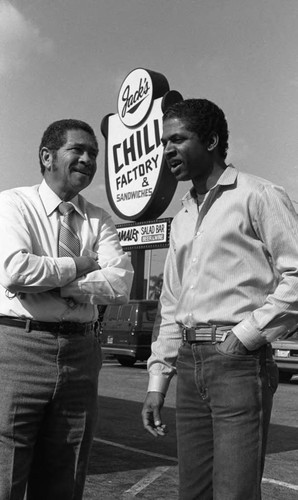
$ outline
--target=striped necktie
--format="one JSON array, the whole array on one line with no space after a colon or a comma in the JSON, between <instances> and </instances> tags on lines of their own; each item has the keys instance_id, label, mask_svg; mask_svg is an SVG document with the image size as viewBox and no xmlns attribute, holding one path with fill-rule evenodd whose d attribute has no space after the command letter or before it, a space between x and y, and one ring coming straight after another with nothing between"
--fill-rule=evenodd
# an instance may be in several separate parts
<instances>
[{"instance_id":1,"label":"striped necktie","mask_svg":"<svg viewBox=\"0 0 298 500\"><path fill-rule=\"evenodd\" d=\"M75 215L75 211L74 207L71 203L61 202L58 208L59 212L64 216L61 223L59 238L58 247L58 253L59 257L74 257L80 255L80 243L79 239L77 235L72 227L72 222Z\"/></svg>"}]
</instances>

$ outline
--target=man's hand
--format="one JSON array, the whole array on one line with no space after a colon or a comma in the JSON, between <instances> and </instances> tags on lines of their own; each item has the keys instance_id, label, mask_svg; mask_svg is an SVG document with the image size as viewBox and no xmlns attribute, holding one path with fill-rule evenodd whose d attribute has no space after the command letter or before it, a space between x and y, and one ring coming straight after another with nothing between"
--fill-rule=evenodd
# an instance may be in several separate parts
<instances>
[{"instance_id":1,"label":"man's hand","mask_svg":"<svg viewBox=\"0 0 298 500\"><path fill-rule=\"evenodd\" d=\"M93 271L100 269L100 267L97 261L93 257L87 256L81 256L79 257L74 257L74 259L76 266L77 271L76 278L78 278Z\"/></svg>"},{"instance_id":2,"label":"man's hand","mask_svg":"<svg viewBox=\"0 0 298 500\"><path fill-rule=\"evenodd\" d=\"M143 406L142 415L143 424L145 429L155 437L161 436L165 436L167 432L166 425L162 424L161 415L160 410L162 409L164 402L164 395L159 392L148 392Z\"/></svg>"}]
</instances>

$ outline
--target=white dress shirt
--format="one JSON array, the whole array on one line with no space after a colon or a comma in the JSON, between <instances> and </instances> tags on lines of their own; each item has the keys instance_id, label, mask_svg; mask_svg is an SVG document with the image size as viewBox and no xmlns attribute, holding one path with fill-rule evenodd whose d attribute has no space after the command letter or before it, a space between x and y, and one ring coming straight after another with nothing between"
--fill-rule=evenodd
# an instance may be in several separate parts
<instances>
[{"instance_id":1,"label":"white dress shirt","mask_svg":"<svg viewBox=\"0 0 298 500\"><path fill-rule=\"evenodd\" d=\"M81 194L70 200L76 208L75 229L80 239L81 255L96 257L101 268L77 279L75 261L69 257L58 257L58 239L61 217L57 208L61 200L43 180L41 185L11 189L0 193L0 225L2 241L0 245L0 314L16 317L55 322L64 321L84 322L95 321L97 317L97 304L121 304L129 300L133 276L133 270L128 255L123 252L114 223L106 211L90 203Z\"/></svg>"}]
</instances>

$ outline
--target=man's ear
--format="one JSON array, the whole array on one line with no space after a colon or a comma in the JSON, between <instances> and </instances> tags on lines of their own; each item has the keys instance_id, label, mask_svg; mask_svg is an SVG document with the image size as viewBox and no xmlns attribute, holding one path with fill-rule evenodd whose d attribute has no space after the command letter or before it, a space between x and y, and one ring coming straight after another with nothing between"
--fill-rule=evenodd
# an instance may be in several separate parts
<instances>
[{"instance_id":1,"label":"man's ear","mask_svg":"<svg viewBox=\"0 0 298 500\"><path fill-rule=\"evenodd\" d=\"M207 145L207 150L211 152L212 151L218 146L219 140L218 134L214 133L212 133L209 138Z\"/></svg>"},{"instance_id":2,"label":"man's ear","mask_svg":"<svg viewBox=\"0 0 298 500\"><path fill-rule=\"evenodd\" d=\"M50 170L53 162L53 155L52 151L47 148L48 147L43 147L40 151L40 158L42 163L45 168L45 169Z\"/></svg>"}]
</instances>

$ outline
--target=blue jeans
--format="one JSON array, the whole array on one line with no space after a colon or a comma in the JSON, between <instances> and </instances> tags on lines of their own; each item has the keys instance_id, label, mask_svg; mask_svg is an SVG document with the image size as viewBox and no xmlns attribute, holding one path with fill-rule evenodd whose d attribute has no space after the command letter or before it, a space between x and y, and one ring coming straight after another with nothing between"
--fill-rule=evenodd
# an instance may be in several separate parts
<instances>
[{"instance_id":1,"label":"blue jeans","mask_svg":"<svg viewBox=\"0 0 298 500\"><path fill-rule=\"evenodd\" d=\"M94 332L84 335L77 334L68 336L56 335L46 332L35 331L27 332L21 329L1 325L0 330L0 493L0 500L23 500L27 486L27 500L78 500L82 498L90 449L97 417L97 395L98 375L101 364L101 350L97 336Z\"/></svg>"},{"instance_id":2,"label":"blue jeans","mask_svg":"<svg viewBox=\"0 0 298 500\"><path fill-rule=\"evenodd\" d=\"M272 406L273 395L278 385L278 369L272 358L272 350L270 345L264 346L259 350L246 354L233 353L225 354L220 351L220 344L213 345L191 344L184 343L180 349L177 364L177 429L179 472L179 500L261 500L261 482L264 465L266 442Z\"/></svg>"}]
</instances>

